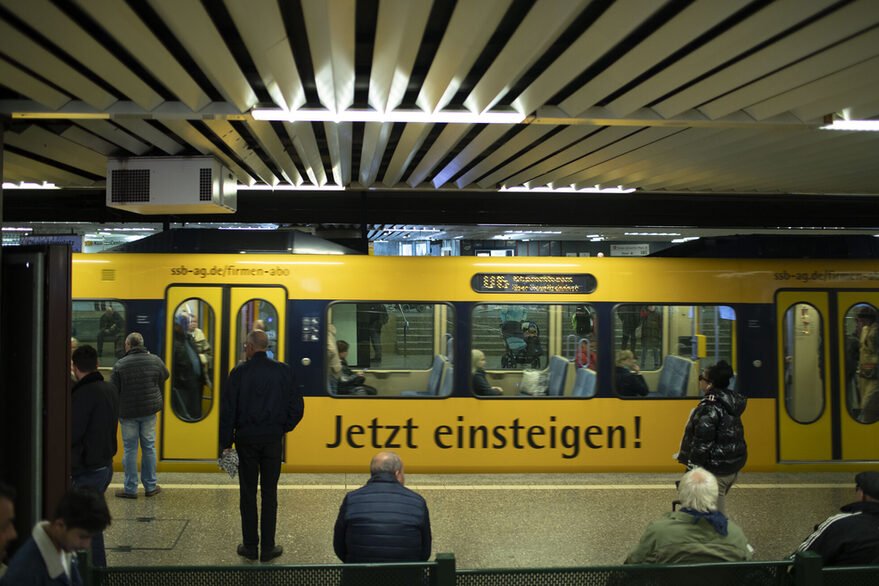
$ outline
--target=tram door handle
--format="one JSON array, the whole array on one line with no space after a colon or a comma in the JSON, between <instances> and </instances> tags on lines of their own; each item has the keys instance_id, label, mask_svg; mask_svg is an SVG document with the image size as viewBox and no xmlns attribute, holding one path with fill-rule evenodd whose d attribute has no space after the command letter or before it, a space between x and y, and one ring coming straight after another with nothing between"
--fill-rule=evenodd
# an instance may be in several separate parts
<instances>
[{"instance_id":1,"label":"tram door handle","mask_svg":"<svg viewBox=\"0 0 879 586\"><path fill-rule=\"evenodd\" d=\"M301 363L302 365L307 367L308 366L311 364L311 359L307 357L305 357L301 359Z\"/></svg>"}]
</instances>

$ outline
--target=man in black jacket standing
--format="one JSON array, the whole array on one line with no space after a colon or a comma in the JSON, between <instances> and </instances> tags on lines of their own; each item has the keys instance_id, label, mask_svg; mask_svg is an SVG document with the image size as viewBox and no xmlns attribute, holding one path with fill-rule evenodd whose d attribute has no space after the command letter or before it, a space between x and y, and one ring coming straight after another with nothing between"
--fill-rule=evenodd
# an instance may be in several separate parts
<instances>
[{"instance_id":1,"label":"man in black jacket standing","mask_svg":"<svg viewBox=\"0 0 879 586\"><path fill-rule=\"evenodd\" d=\"M295 385L293 370L290 366L267 357L268 339L264 331L256 329L248 333L245 345L246 361L233 369L229 376L220 411L220 446L224 453L230 451L234 441L239 457L240 510L242 523L243 543L238 546L237 554L252 560L256 559L259 545L259 559L265 562L280 556L284 549L275 543L277 512L277 488L280 472L282 452L282 439L286 433L292 431L304 415L304 402ZM257 496L257 484L259 480L261 494L261 525L258 533Z\"/></svg>"},{"instance_id":2,"label":"man in black jacket standing","mask_svg":"<svg viewBox=\"0 0 879 586\"><path fill-rule=\"evenodd\" d=\"M343 562L352 563L425 561L430 557L432 542L428 508L423 497L404 487L403 463L395 452L383 451L374 456L370 465L371 477L365 486L347 494L340 508L334 531L334 551Z\"/></svg>"},{"instance_id":3,"label":"man in black jacket standing","mask_svg":"<svg viewBox=\"0 0 879 586\"><path fill-rule=\"evenodd\" d=\"M138 481L137 450L140 443L142 455L141 464L141 479L146 497L153 497L161 491L156 475L157 457L155 448L157 413L163 409L164 383L169 377L169 372L160 358L150 353L146 348L141 334L133 331L125 340L126 353L114 366L110 382L118 389L120 405L120 421L123 446L124 489L115 493L116 497L136 500Z\"/></svg>"},{"instance_id":4,"label":"man in black jacket standing","mask_svg":"<svg viewBox=\"0 0 879 586\"><path fill-rule=\"evenodd\" d=\"M98 369L98 354L91 345L82 345L72 353L72 370L77 381L72 390L72 418L71 459L72 481L74 487L88 486L94 487L103 495L113 475L112 460L117 451L117 425L119 414L119 402L117 389L110 382L105 382ZM92 539L93 565L106 567L106 558L102 533L96 533Z\"/></svg>"}]
</instances>

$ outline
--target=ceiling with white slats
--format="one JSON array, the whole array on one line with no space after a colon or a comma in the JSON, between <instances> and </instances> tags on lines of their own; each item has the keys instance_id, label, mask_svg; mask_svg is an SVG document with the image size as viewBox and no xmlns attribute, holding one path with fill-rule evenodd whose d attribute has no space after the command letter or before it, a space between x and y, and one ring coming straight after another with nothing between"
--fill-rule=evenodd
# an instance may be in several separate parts
<instances>
[{"instance_id":1,"label":"ceiling with white slats","mask_svg":"<svg viewBox=\"0 0 879 586\"><path fill-rule=\"evenodd\" d=\"M879 195L879 132L833 131L819 128L834 118L879 119L879 1L865 0L0 0L0 124L4 125L3 182L48 181L63 188L104 186L108 157L214 155L246 185L419 190L492 191L506 189L617 187L660 193L825 194ZM395 112L519 113L522 122L329 121L341 114ZM325 111L327 121L254 120L253 109Z\"/></svg>"}]
</instances>

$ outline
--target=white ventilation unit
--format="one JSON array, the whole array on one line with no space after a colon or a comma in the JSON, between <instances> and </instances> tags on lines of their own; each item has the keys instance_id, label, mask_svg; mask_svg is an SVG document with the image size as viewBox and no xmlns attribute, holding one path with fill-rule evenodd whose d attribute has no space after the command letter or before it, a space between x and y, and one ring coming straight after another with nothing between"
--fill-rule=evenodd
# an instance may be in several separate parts
<instances>
[{"instance_id":1,"label":"white ventilation unit","mask_svg":"<svg viewBox=\"0 0 879 586\"><path fill-rule=\"evenodd\" d=\"M133 157L129 158L109 158L107 164L107 185L106 206L142 214L202 214L235 213L237 204L237 180L231 172L213 157Z\"/></svg>"}]
</instances>

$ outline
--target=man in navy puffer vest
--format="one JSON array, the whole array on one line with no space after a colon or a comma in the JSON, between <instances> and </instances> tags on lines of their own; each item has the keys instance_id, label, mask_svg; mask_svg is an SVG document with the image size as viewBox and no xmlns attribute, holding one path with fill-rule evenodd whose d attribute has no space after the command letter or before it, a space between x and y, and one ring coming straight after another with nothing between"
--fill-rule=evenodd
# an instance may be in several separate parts
<instances>
[{"instance_id":1,"label":"man in navy puffer vest","mask_svg":"<svg viewBox=\"0 0 879 586\"><path fill-rule=\"evenodd\" d=\"M430 556L432 542L428 509L424 498L404 486L403 462L395 452L383 451L374 456L370 465L371 477L366 485L347 494L340 508L334 531L334 551L343 562L354 563L387 562L409 562L426 561Z\"/></svg>"}]
</instances>

